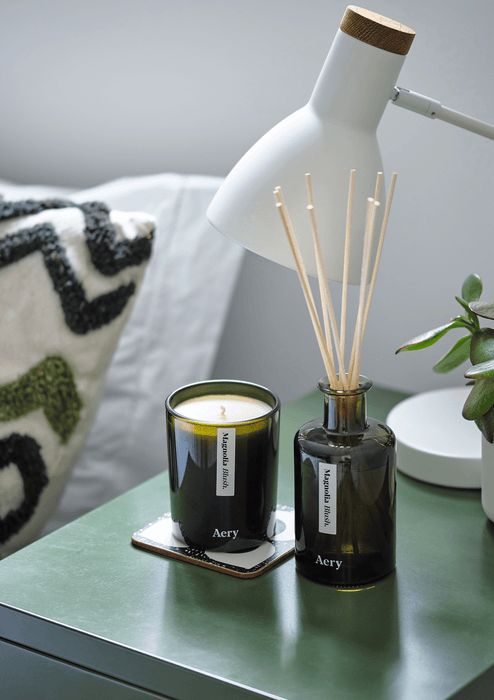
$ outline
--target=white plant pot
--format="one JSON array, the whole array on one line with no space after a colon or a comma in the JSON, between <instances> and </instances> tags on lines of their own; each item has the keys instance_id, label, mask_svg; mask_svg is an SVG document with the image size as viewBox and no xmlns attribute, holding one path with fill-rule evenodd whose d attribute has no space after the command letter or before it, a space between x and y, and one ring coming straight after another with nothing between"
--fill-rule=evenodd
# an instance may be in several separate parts
<instances>
[{"instance_id":1,"label":"white plant pot","mask_svg":"<svg viewBox=\"0 0 494 700\"><path fill-rule=\"evenodd\" d=\"M482 505L485 513L490 520L494 522L494 444L490 443L482 436L482 451L481 472L482 494Z\"/></svg>"}]
</instances>

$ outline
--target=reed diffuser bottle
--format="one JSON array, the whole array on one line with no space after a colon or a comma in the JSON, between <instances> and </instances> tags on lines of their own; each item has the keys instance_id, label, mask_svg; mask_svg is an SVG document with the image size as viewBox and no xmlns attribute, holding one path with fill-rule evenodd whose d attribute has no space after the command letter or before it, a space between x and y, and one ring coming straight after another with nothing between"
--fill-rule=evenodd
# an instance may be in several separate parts
<instances>
[{"instance_id":1,"label":"reed diffuser bottle","mask_svg":"<svg viewBox=\"0 0 494 700\"><path fill-rule=\"evenodd\" d=\"M395 509L396 451L394 434L388 426L366 415L366 395L372 384L367 378L360 376L357 388L345 391L332 389L326 379L321 381L317 385L324 395L324 418L314 420L304 425L296 434L294 443L295 471L295 505L296 567L301 574L320 582L341 586L358 586L383 577L395 568Z\"/></svg>"},{"instance_id":2,"label":"reed diffuser bottle","mask_svg":"<svg viewBox=\"0 0 494 700\"><path fill-rule=\"evenodd\" d=\"M306 174L308 201L307 209L310 215L322 306L323 326L319 318L295 232L280 187L274 189L275 199L293 256L327 374L327 380L321 380L318 385L324 396L324 419L308 422L295 435L295 557L298 571L314 580L341 586L358 586L382 577L395 568L395 501L396 455L395 438L388 426L366 416L366 394L373 384L360 374L361 351L396 180L396 172L392 178L376 253L371 254L382 174L377 174L374 197L367 198L367 205L358 310L350 360L346 371L344 354L345 344L348 273L355 169L350 175L343 271L341 323L338 329L324 264L316 219L310 172ZM335 353L339 369L337 374L334 359Z\"/></svg>"}]
</instances>

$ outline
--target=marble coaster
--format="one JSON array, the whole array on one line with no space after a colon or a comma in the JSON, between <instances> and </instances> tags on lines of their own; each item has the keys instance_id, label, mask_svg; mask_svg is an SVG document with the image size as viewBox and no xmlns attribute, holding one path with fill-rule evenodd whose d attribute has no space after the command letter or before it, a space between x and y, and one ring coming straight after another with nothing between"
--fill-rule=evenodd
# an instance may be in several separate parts
<instances>
[{"instance_id":1,"label":"marble coaster","mask_svg":"<svg viewBox=\"0 0 494 700\"><path fill-rule=\"evenodd\" d=\"M159 554L240 578L252 578L258 576L276 565L293 554L294 550L294 509L288 506L278 505L276 512L275 536L252 551L241 553L232 553L205 551L190 547L173 536L171 528L171 514L167 513L138 531L132 535L132 544L136 546Z\"/></svg>"}]
</instances>

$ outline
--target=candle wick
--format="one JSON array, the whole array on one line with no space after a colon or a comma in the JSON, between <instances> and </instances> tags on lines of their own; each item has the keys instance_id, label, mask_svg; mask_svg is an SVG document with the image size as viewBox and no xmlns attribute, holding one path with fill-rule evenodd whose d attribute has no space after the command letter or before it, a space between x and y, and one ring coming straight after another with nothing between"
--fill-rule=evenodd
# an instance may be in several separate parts
<instances>
[{"instance_id":1,"label":"candle wick","mask_svg":"<svg viewBox=\"0 0 494 700\"><path fill-rule=\"evenodd\" d=\"M225 407L221 405L220 408L220 413L222 417L224 416L226 412L226 408Z\"/></svg>"}]
</instances>

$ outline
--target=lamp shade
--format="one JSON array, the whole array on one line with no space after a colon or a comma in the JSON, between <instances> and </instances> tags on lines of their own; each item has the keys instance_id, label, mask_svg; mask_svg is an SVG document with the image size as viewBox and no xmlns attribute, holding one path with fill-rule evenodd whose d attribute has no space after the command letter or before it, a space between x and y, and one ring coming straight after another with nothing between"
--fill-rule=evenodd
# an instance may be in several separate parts
<instances>
[{"instance_id":1,"label":"lamp shade","mask_svg":"<svg viewBox=\"0 0 494 700\"><path fill-rule=\"evenodd\" d=\"M276 125L247 152L226 178L207 211L208 220L221 232L253 252L288 267L294 268L292 256L276 206L272 190L281 186L308 273L317 276L304 174L311 173L315 212L328 278L337 281L342 279L349 177L352 169L356 170L352 226L352 242L349 269L349 283L359 284L367 198L374 195L377 173L383 169L376 131L415 33L400 24L376 14L352 6L347 9L308 104Z\"/></svg>"}]
</instances>

